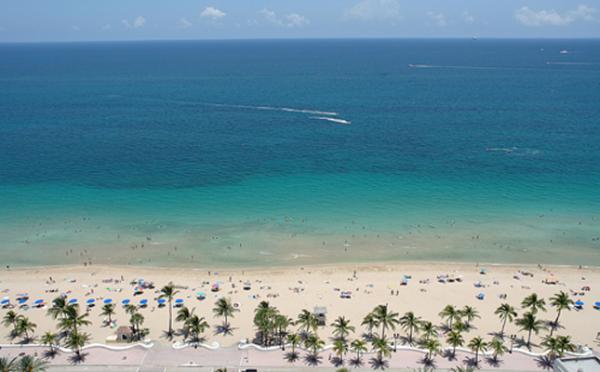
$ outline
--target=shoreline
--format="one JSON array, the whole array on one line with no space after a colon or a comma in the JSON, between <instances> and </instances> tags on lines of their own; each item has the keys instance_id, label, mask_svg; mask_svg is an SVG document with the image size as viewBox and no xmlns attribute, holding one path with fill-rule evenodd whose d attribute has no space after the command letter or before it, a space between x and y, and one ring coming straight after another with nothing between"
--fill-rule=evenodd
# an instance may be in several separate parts
<instances>
[{"instance_id":1,"label":"shoreline","mask_svg":"<svg viewBox=\"0 0 600 372\"><path fill-rule=\"evenodd\" d=\"M133 265L99 264L87 265L77 264L55 265L23 266L17 266L7 265L11 268L2 267L0 272L9 272L51 270L88 269L122 269L140 271L158 270L166 272L170 271L189 270L196 272L207 271L229 273L254 273L287 271L302 268L307 269L338 269L342 270L351 269L393 269L402 266L409 266L432 265L437 266L446 265L456 267L466 267L471 266L475 267L522 268L540 268L573 269L600 270L600 265L583 265L532 263L506 263L460 261L426 260L422 261L416 260L409 260L405 261L396 260L384 262L385 261L361 262L321 263L294 265L250 266L237 267L217 266L204 266L192 267L183 265L175 266Z\"/></svg>"}]
</instances>

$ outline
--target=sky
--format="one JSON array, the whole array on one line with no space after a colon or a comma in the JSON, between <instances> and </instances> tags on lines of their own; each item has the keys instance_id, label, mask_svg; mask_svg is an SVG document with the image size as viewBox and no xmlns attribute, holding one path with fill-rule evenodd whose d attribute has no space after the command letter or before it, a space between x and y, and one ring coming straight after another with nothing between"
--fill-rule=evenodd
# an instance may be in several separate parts
<instances>
[{"instance_id":1,"label":"sky","mask_svg":"<svg viewBox=\"0 0 600 372\"><path fill-rule=\"evenodd\" d=\"M0 0L0 42L85 41L191 39L288 38L470 37L543 38L583 38L600 37L600 0L436 0L162 0Z\"/></svg>"}]
</instances>

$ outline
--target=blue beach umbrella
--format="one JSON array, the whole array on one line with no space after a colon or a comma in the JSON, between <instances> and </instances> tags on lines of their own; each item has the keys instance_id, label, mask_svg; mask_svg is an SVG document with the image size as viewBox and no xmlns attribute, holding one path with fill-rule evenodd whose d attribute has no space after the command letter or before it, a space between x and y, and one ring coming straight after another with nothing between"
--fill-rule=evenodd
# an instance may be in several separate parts
<instances>
[{"instance_id":1,"label":"blue beach umbrella","mask_svg":"<svg viewBox=\"0 0 600 372\"><path fill-rule=\"evenodd\" d=\"M584 302L580 300L578 300L575 302L575 306L579 308L580 308L584 306Z\"/></svg>"},{"instance_id":2,"label":"blue beach umbrella","mask_svg":"<svg viewBox=\"0 0 600 372\"><path fill-rule=\"evenodd\" d=\"M71 304L75 304L79 301L75 298L73 298L69 300L68 303Z\"/></svg>"},{"instance_id":3,"label":"blue beach umbrella","mask_svg":"<svg viewBox=\"0 0 600 372\"><path fill-rule=\"evenodd\" d=\"M142 299L141 301L140 299L140 303L139 301L140 306L147 306L148 302L148 300L146 299Z\"/></svg>"},{"instance_id":4,"label":"blue beach umbrella","mask_svg":"<svg viewBox=\"0 0 600 372\"><path fill-rule=\"evenodd\" d=\"M184 300L180 298L178 299L176 299L175 302L176 305L180 305L184 303Z\"/></svg>"},{"instance_id":5,"label":"blue beach umbrella","mask_svg":"<svg viewBox=\"0 0 600 372\"><path fill-rule=\"evenodd\" d=\"M103 303L106 304L110 304L112 303L112 299L108 298L106 299L104 299Z\"/></svg>"},{"instance_id":6,"label":"blue beach umbrella","mask_svg":"<svg viewBox=\"0 0 600 372\"><path fill-rule=\"evenodd\" d=\"M125 299L121 301L122 305L129 305L130 301L129 299Z\"/></svg>"},{"instance_id":7,"label":"blue beach umbrella","mask_svg":"<svg viewBox=\"0 0 600 372\"><path fill-rule=\"evenodd\" d=\"M10 300L7 298L3 299L0 302L1 305L6 305L10 303Z\"/></svg>"},{"instance_id":8,"label":"blue beach umbrella","mask_svg":"<svg viewBox=\"0 0 600 372\"><path fill-rule=\"evenodd\" d=\"M600 301L596 302L595 301L594 306L595 308L600 309Z\"/></svg>"},{"instance_id":9,"label":"blue beach umbrella","mask_svg":"<svg viewBox=\"0 0 600 372\"><path fill-rule=\"evenodd\" d=\"M27 298L20 298L17 300L19 304L23 304L27 302Z\"/></svg>"},{"instance_id":10,"label":"blue beach umbrella","mask_svg":"<svg viewBox=\"0 0 600 372\"><path fill-rule=\"evenodd\" d=\"M43 299L39 299L34 301L34 305L40 305L44 303L44 300Z\"/></svg>"},{"instance_id":11,"label":"blue beach umbrella","mask_svg":"<svg viewBox=\"0 0 600 372\"><path fill-rule=\"evenodd\" d=\"M89 305L93 305L95 303L95 299L91 298L89 299L85 302Z\"/></svg>"},{"instance_id":12,"label":"blue beach umbrella","mask_svg":"<svg viewBox=\"0 0 600 372\"><path fill-rule=\"evenodd\" d=\"M159 298L157 301L159 305L164 305L166 301L167 300L163 298Z\"/></svg>"}]
</instances>

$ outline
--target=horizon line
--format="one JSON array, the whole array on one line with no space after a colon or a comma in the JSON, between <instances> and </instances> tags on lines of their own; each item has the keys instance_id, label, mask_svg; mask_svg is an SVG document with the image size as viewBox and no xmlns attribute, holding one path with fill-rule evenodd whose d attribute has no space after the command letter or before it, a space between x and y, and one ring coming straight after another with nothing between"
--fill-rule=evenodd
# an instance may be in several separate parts
<instances>
[{"instance_id":1,"label":"horizon line","mask_svg":"<svg viewBox=\"0 0 600 372\"><path fill-rule=\"evenodd\" d=\"M398 36L392 36L388 37L384 36L358 36L356 37L251 37L245 38L241 37L223 38L160 39L151 38L147 39L98 40L62 40L0 41L0 44L59 44L92 43L121 43L144 42L183 42L206 41L307 41L329 41L376 40L471 40L475 41L480 40L600 40L600 36L578 37L513 37L491 36L412 36L408 37Z\"/></svg>"}]
</instances>

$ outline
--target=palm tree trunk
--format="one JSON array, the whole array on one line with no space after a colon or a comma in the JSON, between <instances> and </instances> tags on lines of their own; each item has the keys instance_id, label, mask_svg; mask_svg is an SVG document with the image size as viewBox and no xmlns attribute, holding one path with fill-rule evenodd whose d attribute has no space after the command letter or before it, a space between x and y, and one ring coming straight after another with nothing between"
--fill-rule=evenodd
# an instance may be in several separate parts
<instances>
[{"instance_id":1,"label":"palm tree trunk","mask_svg":"<svg viewBox=\"0 0 600 372\"><path fill-rule=\"evenodd\" d=\"M558 323L560 315L561 315L561 310L559 310L556 318L553 325L551 326L550 337L552 336L555 329L556 328L558 328L559 323Z\"/></svg>"},{"instance_id":2,"label":"palm tree trunk","mask_svg":"<svg viewBox=\"0 0 600 372\"><path fill-rule=\"evenodd\" d=\"M456 350L456 345L453 345L453 349L452 354L454 357Z\"/></svg>"},{"instance_id":3,"label":"palm tree trunk","mask_svg":"<svg viewBox=\"0 0 600 372\"><path fill-rule=\"evenodd\" d=\"M476 350L476 353L475 358L476 356L475 361L475 365L478 365L478 350Z\"/></svg>"},{"instance_id":4,"label":"palm tree trunk","mask_svg":"<svg viewBox=\"0 0 600 372\"><path fill-rule=\"evenodd\" d=\"M503 323L501 331L501 333L499 334L504 335L505 326L507 322L508 318L505 317Z\"/></svg>"},{"instance_id":5,"label":"palm tree trunk","mask_svg":"<svg viewBox=\"0 0 600 372\"><path fill-rule=\"evenodd\" d=\"M530 346L530 342L531 334L532 330L529 330L528 334L528 338L527 345L529 349Z\"/></svg>"},{"instance_id":6,"label":"palm tree trunk","mask_svg":"<svg viewBox=\"0 0 600 372\"><path fill-rule=\"evenodd\" d=\"M411 326L409 334L409 343L412 344L413 333L413 329Z\"/></svg>"},{"instance_id":7,"label":"palm tree trunk","mask_svg":"<svg viewBox=\"0 0 600 372\"><path fill-rule=\"evenodd\" d=\"M170 336L172 333L172 303L170 299L169 300L169 321L168 332Z\"/></svg>"}]
</instances>

